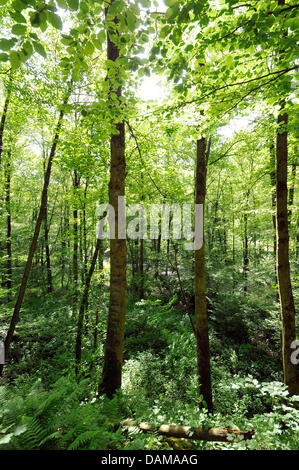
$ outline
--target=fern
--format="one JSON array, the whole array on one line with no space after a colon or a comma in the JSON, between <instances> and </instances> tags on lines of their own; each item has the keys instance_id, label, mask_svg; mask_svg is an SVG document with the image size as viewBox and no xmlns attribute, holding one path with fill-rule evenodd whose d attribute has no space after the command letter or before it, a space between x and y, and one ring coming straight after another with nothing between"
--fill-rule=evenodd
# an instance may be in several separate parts
<instances>
[{"instance_id":1,"label":"fern","mask_svg":"<svg viewBox=\"0 0 299 470\"><path fill-rule=\"evenodd\" d=\"M68 446L68 450L76 450L83 447L84 446L89 442L94 439L101 436L103 434L101 430L96 430L98 431L91 430L93 431L86 431L81 434Z\"/></svg>"},{"instance_id":2,"label":"fern","mask_svg":"<svg viewBox=\"0 0 299 470\"><path fill-rule=\"evenodd\" d=\"M63 377L54 384L52 390L44 391L39 380L35 383L24 398L15 394L14 399L9 399L9 394L7 390L1 390L0 399L0 407L2 411L0 415L0 428L5 434L0 440L0 449L18 449L22 450L49 449L103 449L109 446L118 447L123 438L120 432L114 432L114 427L111 420L115 421L122 419L119 415L119 396L111 401L103 398L92 400L89 396L89 383L85 380L78 384L69 378Z\"/></svg>"}]
</instances>

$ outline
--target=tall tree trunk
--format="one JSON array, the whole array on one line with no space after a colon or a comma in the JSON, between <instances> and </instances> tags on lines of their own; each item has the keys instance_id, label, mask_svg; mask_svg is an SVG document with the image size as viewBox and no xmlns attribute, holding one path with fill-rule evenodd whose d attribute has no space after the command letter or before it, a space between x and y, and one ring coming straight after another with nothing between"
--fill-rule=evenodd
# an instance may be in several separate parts
<instances>
[{"instance_id":1,"label":"tall tree trunk","mask_svg":"<svg viewBox=\"0 0 299 470\"><path fill-rule=\"evenodd\" d=\"M54 292L53 291L52 275L51 266L50 256L49 241L49 235L48 218L47 201L46 203L45 209L44 224L44 231L45 247L46 257L47 277L47 287L48 293Z\"/></svg>"},{"instance_id":2,"label":"tall tree trunk","mask_svg":"<svg viewBox=\"0 0 299 470\"><path fill-rule=\"evenodd\" d=\"M0 168L1 166L2 161L3 145L3 138L6 120L8 112L9 103L10 103L11 94L11 90L12 76L10 76L8 85L6 98L4 104L3 110L1 118L0 129Z\"/></svg>"},{"instance_id":3,"label":"tall tree trunk","mask_svg":"<svg viewBox=\"0 0 299 470\"><path fill-rule=\"evenodd\" d=\"M208 321L206 297L206 283L205 260L205 252L204 235L203 237L203 243L201 248L195 250L195 322L197 349L197 363L198 373L199 391L207 405L209 412L213 412L211 380L210 363L210 349L209 344ZM207 167L206 138L203 137L197 141L197 153L195 177L195 204L203 204L203 214L204 210L206 191L206 175Z\"/></svg>"},{"instance_id":4,"label":"tall tree trunk","mask_svg":"<svg viewBox=\"0 0 299 470\"><path fill-rule=\"evenodd\" d=\"M139 300L144 299L144 241L142 237L140 238L139 251L139 272L140 276L139 293Z\"/></svg>"},{"instance_id":5,"label":"tall tree trunk","mask_svg":"<svg viewBox=\"0 0 299 470\"><path fill-rule=\"evenodd\" d=\"M49 239L49 235L48 214L48 200L47 200L45 205L44 218L44 241L46 257L47 277L47 290L50 294L53 290L52 278L51 263L50 258ZM45 176L46 166L46 153L44 149L43 150L43 160L44 174ZM43 264L43 244L41 249L42 255L42 266Z\"/></svg>"},{"instance_id":6,"label":"tall tree trunk","mask_svg":"<svg viewBox=\"0 0 299 470\"><path fill-rule=\"evenodd\" d=\"M87 310L89 290L92 276L95 268L98 257L99 250L101 245L101 239L97 238L96 246L93 255L90 267L86 277L85 284L78 316L77 329L76 343L75 350L75 365L76 363L75 371L77 378L78 376L80 367L82 351L82 337L84 317L84 312Z\"/></svg>"},{"instance_id":7,"label":"tall tree trunk","mask_svg":"<svg viewBox=\"0 0 299 470\"><path fill-rule=\"evenodd\" d=\"M126 306L126 240L119 238L118 227L119 218L118 205L118 197L125 195L125 130L124 121L118 122L116 120L120 110L121 85L116 85L110 82L110 96L111 110L114 116L114 122L116 126L117 134L112 134L110 141L111 164L110 169L109 196L109 202L115 210L115 238L110 240L110 292L109 309L106 341L104 363L101 383L99 387L99 393L105 394L110 398L115 394L116 390L121 387L123 352ZM115 62L119 56L119 47L111 41L109 33L107 33L107 54L108 60ZM111 94L114 90L118 99L118 106L113 105ZM116 70L114 68L113 76L115 74L116 80L120 81ZM114 24L118 23L117 18L114 18ZM112 72L108 70L108 79ZM115 1L111 0L110 5Z\"/></svg>"},{"instance_id":8,"label":"tall tree trunk","mask_svg":"<svg viewBox=\"0 0 299 470\"><path fill-rule=\"evenodd\" d=\"M104 262L103 264L104 250L104 244L102 240L101 241L99 251L98 264L100 277L99 280L99 287L97 305L96 309L95 322L94 332L93 339L93 345L94 351L96 350L98 341L98 329L99 317L100 303L102 295L102 290L104 281L103 272Z\"/></svg>"},{"instance_id":9,"label":"tall tree trunk","mask_svg":"<svg viewBox=\"0 0 299 470\"><path fill-rule=\"evenodd\" d=\"M6 213L7 225L6 248L6 280L5 284L8 291L8 300L11 300L12 276L12 256L11 233L11 208L10 197L11 175L11 152L8 152L7 157L7 161L5 171L5 191Z\"/></svg>"},{"instance_id":10,"label":"tall tree trunk","mask_svg":"<svg viewBox=\"0 0 299 470\"><path fill-rule=\"evenodd\" d=\"M66 234L65 227L65 216L66 218L65 212L65 208L63 207L62 206L60 223L61 243L61 255L60 259L61 269L61 286L62 290L64 286L65 266L65 262L66 246L66 242L65 238Z\"/></svg>"},{"instance_id":11,"label":"tall tree trunk","mask_svg":"<svg viewBox=\"0 0 299 470\"><path fill-rule=\"evenodd\" d=\"M78 238L78 219L77 196L78 198L77 192L80 183L80 179L77 171L74 171L73 188L74 199L73 216L73 312L76 313L78 304L78 253L79 249Z\"/></svg>"},{"instance_id":12,"label":"tall tree trunk","mask_svg":"<svg viewBox=\"0 0 299 470\"><path fill-rule=\"evenodd\" d=\"M84 191L84 196L82 213L83 223L83 267L84 279L86 278L87 272L87 257L88 259L87 250L87 236L86 215L86 205L88 186L88 180L86 180Z\"/></svg>"},{"instance_id":13,"label":"tall tree trunk","mask_svg":"<svg viewBox=\"0 0 299 470\"><path fill-rule=\"evenodd\" d=\"M291 344L296 340L295 319L295 309L290 276L289 251L288 217L287 196L287 172L288 150L288 133L287 129L288 121L288 115L284 109L284 102L281 106L281 111L278 117L278 127L276 141L276 222L277 244L277 272L279 292L282 327L282 351L284 375L284 382L288 387L290 395L299 395L299 366L292 363L291 358L292 353Z\"/></svg>"},{"instance_id":14,"label":"tall tree trunk","mask_svg":"<svg viewBox=\"0 0 299 470\"><path fill-rule=\"evenodd\" d=\"M14 332L19 319L20 309L21 309L26 289L34 255L41 227L42 222L44 218L49 184L53 160L56 152L57 143L59 139L62 122L64 115L64 107L67 103L70 95L70 90L69 90L63 102L62 108L60 112L58 122L56 127L55 134L50 153L47 168L45 175L41 199L41 202L38 216L36 221L35 228L28 255L18 295L11 320L4 343L5 351L5 357L8 357L11 342L13 338ZM4 365L0 363L0 377L2 374Z\"/></svg>"},{"instance_id":15,"label":"tall tree trunk","mask_svg":"<svg viewBox=\"0 0 299 470\"><path fill-rule=\"evenodd\" d=\"M273 235L273 256L276 261L277 252L276 229L276 213L275 215L276 209L276 182L275 159L275 149L274 142L270 142L270 171L271 191L271 195L272 215ZM275 278L275 285L278 285L276 262L274 266ZM276 288L276 301L279 302L279 294Z\"/></svg>"},{"instance_id":16,"label":"tall tree trunk","mask_svg":"<svg viewBox=\"0 0 299 470\"><path fill-rule=\"evenodd\" d=\"M248 211L249 189L246 194L246 205L244 215L244 237L243 258L243 267L244 289L244 293L246 296L248 289L248 267L249 263L248 242Z\"/></svg>"}]
</instances>

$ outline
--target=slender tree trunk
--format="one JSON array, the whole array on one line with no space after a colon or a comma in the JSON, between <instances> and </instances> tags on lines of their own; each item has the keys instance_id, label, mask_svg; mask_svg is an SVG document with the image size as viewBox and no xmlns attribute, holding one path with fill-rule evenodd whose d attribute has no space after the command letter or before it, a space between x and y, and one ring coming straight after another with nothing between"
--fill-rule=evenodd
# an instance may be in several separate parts
<instances>
[{"instance_id":1,"label":"slender tree trunk","mask_svg":"<svg viewBox=\"0 0 299 470\"><path fill-rule=\"evenodd\" d=\"M45 249L46 257L47 277L47 287L48 293L54 292L53 291L52 275L51 266L50 256L49 241L49 233L48 222L48 218L47 201L46 204L45 208L44 225L44 229Z\"/></svg>"},{"instance_id":2,"label":"slender tree trunk","mask_svg":"<svg viewBox=\"0 0 299 470\"><path fill-rule=\"evenodd\" d=\"M102 295L103 281L104 283L103 274L103 268L104 262L103 264L104 250L104 244L102 240L99 241L101 241L100 246L98 253L99 253L98 262L100 278L99 281L99 285L98 298L96 310L95 320L95 324L93 340L93 346L94 350L96 350L98 341L98 327L99 319L100 303Z\"/></svg>"},{"instance_id":3,"label":"slender tree trunk","mask_svg":"<svg viewBox=\"0 0 299 470\"><path fill-rule=\"evenodd\" d=\"M249 191L247 191L246 198L246 205L244 215L244 238L243 259L243 267L244 289L244 293L246 296L248 289L248 267L249 263L248 244L248 205Z\"/></svg>"},{"instance_id":4,"label":"slender tree trunk","mask_svg":"<svg viewBox=\"0 0 299 470\"><path fill-rule=\"evenodd\" d=\"M207 405L209 412L213 411L211 382L210 361L210 349L209 344L208 321L206 295L206 282L205 259L205 245L204 240L201 248L195 250L195 311L197 351L197 363L198 373L199 391ZM206 188L207 153L206 152L206 138L203 137L197 141L197 153L195 179L195 204L203 204L203 213L205 204Z\"/></svg>"},{"instance_id":5,"label":"slender tree trunk","mask_svg":"<svg viewBox=\"0 0 299 470\"><path fill-rule=\"evenodd\" d=\"M5 100L0 124L0 170L1 168L2 161L3 145L3 138L6 120L7 118L8 110L11 94L11 88L12 76L10 76ZM0 241L0 259L3 255L3 253L5 249L5 242ZM0 195L0 215L2 214L2 210L1 209L3 202L3 197L1 193ZM5 275L2 280L2 285L5 285L6 280L5 279Z\"/></svg>"},{"instance_id":6,"label":"slender tree trunk","mask_svg":"<svg viewBox=\"0 0 299 470\"><path fill-rule=\"evenodd\" d=\"M137 300L138 299L139 293L139 280L140 282L139 275L139 241L137 237L136 240L133 241L133 246L134 266L134 277L134 296Z\"/></svg>"},{"instance_id":7,"label":"slender tree trunk","mask_svg":"<svg viewBox=\"0 0 299 470\"><path fill-rule=\"evenodd\" d=\"M50 259L49 238L48 212L48 199L46 202L44 216L44 246L42 242L42 246L41 249L42 257L41 255L42 263L41 263L43 266L43 247L45 246L46 259L47 275L47 290L49 294L53 291L52 278L51 263ZM45 175L46 167L46 157L44 149L43 152L43 157L44 155L43 161L44 173Z\"/></svg>"},{"instance_id":8,"label":"slender tree trunk","mask_svg":"<svg viewBox=\"0 0 299 470\"><path fill-rule=\"evenodd\" d=\"M87 236L86 215L86 205L88 186L88 182L86 179L86 182L84 190L84 197L82 214L83 222L83 267L84 279L86 278L87 272L87 257L88 259L87 252Z\"/></svg>"},{"instance_id":9,"label":"slender tree trunk","mask_svg":"<svg viewBox=\"0 0 299 470\"><path fill-rule=\"evenodd\" d=\"M110 83L110 94L109 98L111 105L111 110L114 116L114 122L116 126L117 134L112 134L110 142L111 162L110 171L109 194L109 202L115 210L115 239L110 239L110 292L109 309L104 363L101 383L99 387L99 393L106 394L110 399L121 386L123 354L123 348L125 324L126 304L126 239L119 238L118 227L119 220L118 203L118 196L125 196L125 130L124 121L117 122L117 115L119 116L120 109L121 85L115 90L118 101L118 105L113 105L111 94L115 88L115 83ZM115 62L119 56L119 48L110 38L109 33L107 33L107 54L108 60ZM118 23L117 18L114 18L114 24ZM117 79L120 80L117 73L114 69ZM110 5L115 1L111 0Z\"/></svg>"},{"instance_id":10,"label":"slender tree trunk","mask_svg":"<svg viewBox=\"0 0 299 470\"><path fill-rule=\"evenodd\" d=\"M282 351L284 375L284 382L288 387L290 395L299 395L299 366L291 363L291 356L293 351L291 347L292 343L296 340L295 317L295 309L290 276L289 251L288 217L287 196L287 186L288 134L287 130L288 120L288 116L284 109L284 104L282 102L281 111L278 117L278 128L276 142L276 223L277 245L277 270L282 326Z\"/></svg>"},{"instance_id":11,"label":"slender tree trunk","mask_svg":"<svg viewBox=\"0 0 299 470\"><path fill-rule=\"evenodd\" d=\"M82 339L84 316L84 312L87 310L89 290L92 276L95 268L98 257L98 253L101 245L101 240L98 238L97 240L90 267L86 277L85 284L78 316L77 329L76 343L75 350L75 361L76 365L75 370L77 378L78 376L80 367L82 351Z\"/></svg>"},{"instance_id":12,"label":"slender tree trunk","mask_svg":"<svg viewBox=\"0 0 299 470\"><path fill-rule=\"evenodd\" d=\"M57 143L59 139L62 122L64 115L64 107L67 103L70 95L70 90L63 102L63 106L60 112L58 122L56 127L55 134L50 153L47 168L45 175L40 207L38 216L36 221L35 228L29 251L18 295L11 320L4 343L5 351L5 357L8 357L11 342L13 338L14 332L19 319L20 309L21 309L32 265L32 262L37 244L42 222L44 218L49 184L53 160L56 152ZM0 363L0 377L2 374L4 365Z\"/></svg>"},{"instance_id":13,"label":"slender tree trunk","mask_svg":"<svg viewBox=\"0 0 299 470\"><path fill-rule=\"evenodd\" d=\"M6 120L8 112L9 105L11 96L11 89L12 77L11 75L9 81L8 86L7 93L1 118L0 129L0 168L1 166L2 161L3 145L3 138Z\"/></svg>"},{"instance_id":14,"label":"slender tree trunk","mask_svg":"<svg viewBox=\"0 0 299 470\"><path fill-rule=\"evenodd\" d=\"M275 149L274 142L271 142L270 147L270 169L271 193L272 216L273 232L274 230L273 237L273 254L275 261L276 259L277 253L276 230L276 182L275 159ZM276 262L274 266L275 281L275 285L278 285ZM279 294L277 289L276 292L276 301L279 302Z\"/></svg>"},{"instance_id":15,"label":"slender tree trunk","mask_svg":"<svg viewBox=\"0 0 299 470\"><path fill-rule=\"evenodd\" d=\"M232 215L232 259L234 266L236 261L235 256L235 223L234 212Z\"/></svg>"},{"instance_id":16,"label":"slender tree trunk","mask_svg":"<svg viewBox=\"0 0 299 470\"><path fill-rule=\"evenodd\" d=\"M73 219L73 312L76 313L78 304L78 254L79 250L78 237L78 219L77 196L77 192L80 183L80 179L78 173L74 170L73 189L74 196Z\"/></svg>"},{"instance_id":17,"label":"slender tree trunk","mask_svg":"<svg viewBox=\"0 0 299 470\"><path fill-rule=\"evenodd\" d=\"M66 234L65 227L65 217L66 217L65 213L65 209L63 206L61 213L61 219L60 223L61 231L60 229L61 235L61 282L61 286L62 290L64 286L65 266L65 262L66 246L66 242L65 238Z\"/></svg>"},{"instance_id":18,"label":"slender tree trunk","mask_svg":"<svg viewBox=\"0 0 299 470\"><path fill-rule=\"evenodd\" d=\"M139 271L140 276L139 293L139 300L144 299L144 242L143 238L140 238L139 251L139 265L140 273Z\"/></svg>"},{"instance_id":19,"label":"slender tree trunk","mask_svg":"<svg viewBox=\"0 0 299 470\"><path fill-rule=\"evenodd\" d=\"M11 233L11 207L10 198L11 176L11 154L12 153L8 152L6 165L5 172L5 193L6 211L7 225L6 248L6 258L7 256L6 263L6 287L8 290L8 300L11 300L12 276L12 256Z\"/></svg>"}]
</instances>

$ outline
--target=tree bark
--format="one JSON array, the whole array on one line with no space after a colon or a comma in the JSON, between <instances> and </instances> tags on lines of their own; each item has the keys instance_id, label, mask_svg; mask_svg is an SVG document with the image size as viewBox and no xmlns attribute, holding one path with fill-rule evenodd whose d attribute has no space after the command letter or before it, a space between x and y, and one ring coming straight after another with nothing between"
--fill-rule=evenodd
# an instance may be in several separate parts
<instances>
[{"instance_id":1,"label":"tree bark","mask_svg":"<svg viewBox=\"0 0 299 470\"><path fill-rule=\"evenodd\" d=\"M111 162L110 171L109 194L109 203L114 208L115 214L115 238L110 240L110 292L107 334L102 379L99 388L99 393L107 395L110 399L121 386L123 355L123 349L125 322L126 306L126 240L119 238L118 227L119 218L118 205L118 196L125 196L125 128L123 119L120 123L117 119L120 112L120 101L122 88L120 82L117 70L113 72L115 77L112 84L110 80L110 86L109 99L111 104L110 109L114 117L114 121L117 133L111 135L110 144ZM107 54L108 60L115 62L119 56L119 49L117 45L113 43L107 31ZM114 105L111 96L114 91L118 99L118 103ZM108 69L108 80L112 71ZM117 24L118 20L114 18L114 23ZM105 12L107 17L108 8ZM110 5L115 1L111 0Z\"/></svg>"},{"instance_id":2,"label":"tree bark","mask_svg":"<svg viewBox=\"0 0 299 470\"><path fill-rule=\"evenodd\" d=\"M99 281L98 292L98 299L97 303L95 319L95 323L93 339L93 346L94 350L96 350L98 341L98 325L99 319L100 303L102 295L103 284L104 282L103 269L104 265L103 261L104 253L104 244L102 240L101 241L99 251L98 264L100 277Z\"/></svg>"},{"instance_id":3,"label":"tree bark","mask_svg":"<svg viewBox=\"0 0 299 470\"><path fill-rule=\"evenodd\" d=\"M47 201L46 203L45 209L44 224L44 229L45 247L46 257L47 277L47 287L48 293L54 292L53 291L52 275L51 266L50 256L49 241L49 235L48 218Z\"/></svg>"},{"instance_id":4,"label":"tree bark","mask_svg":"<svg viewBox=\"0 0 299 470\"><path fill-rule=\"evenodd\" d=\"M246 194L246 205L244 213L244 237L243 258L243 267L244 289L244 293L246 296L248 289L248 267L249 263L248 242L248 215L249 193L249 189Z\"/></svg>"},{"instance_id":5,"label":"tree bark","mask_svg":"<svg viewBox=\"0 0 299 470\"><path fill-rule=\"evenodd\" d=\"M140 276L139 293L139 298L140 300L144 299L144 242L143 238L140 238L139 253L139 265L140 273L139 271Z\"/></svg>"},{"instance_id":6,"label":"tree bark","mask_svg":"<svg viewBox=\"0 0 299 470\"><path fill-rule=\"evenodd\" d=\"M203 396L203 400L206 402L209 412L213 412L211 380L210 363L210 354L207 311L206 294L205 250L204 235L203 238L203 243L201 248L195 250L195 324L197 348L197 362L199 389L199 394ZM195 204L203 204L203 215L204 211L206 191L207 154L206 149L207 145L206 138L203 137L197 141L197 152L195 178Z\"/></svg>"},{"instance_id":7,"label":"tree bark","mask_svg":"<svg viewBox=\"0 0 299 470\"><path fill-rule=\"evenodd\" d=\"M277 252L276 231L276 213L275 215L276 209L276 182L275 159L275 150L274 141L270 143L270 169L271 193L272 216L272 223L274 232L273 239L273 256L276 261ZM275 276L275 282L276 286L278 285L277 272L276 262L274 266ZM279 294L276 288L276 301L279 302Z\"/></svg>"},{"instance_id":8,"label":"tree bark","mask_svg":"<svg viewBox=\"0 0 299 470\"><path fill-rule=\"evenodd\" d=\"M127 420L120 423L122 427L128 426L129 427L138 427L141 431L145 433L150 431L166 437L182 438L186 439L210 441L223 442L233 442L238 436L242 436L244 440L250 440L254 435L254 430L246 431L242 431L238 429L221 427L204 430L200 428L193 428L189 426L177 425L168 425L154 426L148 423L136 423L136 421L131 420Z\"/></svg>"},{"instance_id":9,"label":"tree bark","mask_svg":"<svg viewBox=\"0 0 299 470\"><path fill-rule=\"evenodd\" d=\"M77 191L79 187L80 181L79 175L78 175L77 171L74 171L73 188L74 201L73 212L73 312L75 313L77 312L78 298L78 252L79 248L78 237L78 219L77 196Z\"/></svg>"},{"instance_id":10,"label":"tree bark","mask_svg":"<svg viewBox=\"0 0 299 470\"><path fill-rule=\"evenodd\" d=\"M8 152L6 165L5 172L5 199L6 211L7 225L6 248L6 275L5 284L8 291L8 300L11 300L12 276L12 259L11 228L11 206L10 199L11 177L11 152Z\"/></svg>"},{"instance_id":11,"label":"tree bark","mask_svg":"<svg viewBox=\"0 0 299 470\"><path fill-rule=\"evenodd\" d=\"M59 115L58 122L56 127L54 139L52 145L44 180L39 213L36 221L35 228L29 251L18 295L11 320L4 343L5 353L5 358L7 358L9 354L10 345L13 338L14 332L19 319L20 311L23 301L32 265L32 262L37 244L42 222L44 218L49 184L53 160L56 152L56 149L60 134L62 122L64 115L64 107L67 103L70 95L70 90L69 90L63 102L63 105ZM4 365L0 363L0 377L2 374Z\"/></svg>"},{"instance_id":12,"label":"tree bark","mask_svg":"<svg viewBox=\"0 0 299 470\"><path fill-rule=\"evenodd\" d=\"M3 138L6 120L8 112L9 103L10 103L11 94L11 90L12 76L10 76L8 86L6 98L4 104L3 110L1 118L0 129L0 168L1 166L2 161L3 145Z\"/></svg>"},{"instance_id":13,"label":"tree bark","mask_svg":"<svg viewBox=\"0 0 299 470\"><path fill-rule=\"evenodd\" d=\"M277 246L277 272L281 314L282 328L282 352L284 376L284 382L288 387L290 395L299 395L299 366L291 363L291 357L292 353L291 344L296 340L295 317L295 309L290 274L289 251L288 216L287 195L287 172L288 150L288 133L287 129L288 121L288 115L284 109L284 103L282 103L280 113L277 120L278 126L276 141L276 224Z\"/></svg>"}]
</instances>

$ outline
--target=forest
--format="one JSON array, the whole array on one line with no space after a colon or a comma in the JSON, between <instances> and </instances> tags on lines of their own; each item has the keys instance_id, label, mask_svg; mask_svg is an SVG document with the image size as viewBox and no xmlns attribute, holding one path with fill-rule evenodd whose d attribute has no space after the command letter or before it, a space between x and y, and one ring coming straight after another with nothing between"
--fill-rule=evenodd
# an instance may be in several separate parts
<instances>
[{"instance_id":1,"label":"forest","mask_svg":"<svg viewBox=\"0 0 299 470\"><path fill-rule=\"evenodd\" d=\"M295 310L298 291L299 218L298 203L298 56L298 2L285 0L0 0L0 450L99 451L149 451L286 451L299 450L299 320Z\"/></svg>"}]
</instances>

